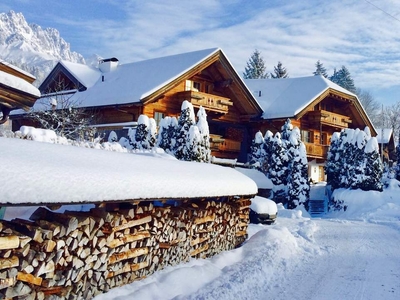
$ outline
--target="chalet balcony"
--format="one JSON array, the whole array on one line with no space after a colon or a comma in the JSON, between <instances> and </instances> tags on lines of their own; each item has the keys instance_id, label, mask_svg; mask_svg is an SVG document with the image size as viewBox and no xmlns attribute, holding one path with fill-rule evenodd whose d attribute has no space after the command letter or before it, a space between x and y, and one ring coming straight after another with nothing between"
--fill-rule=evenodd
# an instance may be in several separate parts
<instances>
[{"instance_id":1,"label":"chalet balcony","mask_svg":"<svg viewBox=\"0 0 400 300\"><path fill-rule=\"evenodd\" d=\"M177 93L178 97L183 100L187 100L192 103L194 107L199 107L201 106L207 110L225 114L228 113L229 106L232 106L233 104L229 98L201 92L190 90L192 91L186 91Z\"/></svg>"},{"instance_id":2,"label":"chalet balcony","mask_svg":"<svg viewBox=\"0 0 400 300\"><path fill-rule=\"evenodd\" d=\"M350 117L338 114L323 110L318 110L320 111L312 111L308 113L308 118L310 122L315 122L320 123L326 125L342 128L348 128L348 125L353 122L352 121Z\"/></svg>"},{"instance_id":3,"label":"chalet balcony","mask_svg":"<svg viewBox=\"0 0 400 300\"><path fill-rule=\"evenodd\" d=\"M310 143L304 143L306 147L307 155L308 157L323 158L327 158L327 154L329 146L327 145L322 145Z\"/></svg>"}]
</instances>

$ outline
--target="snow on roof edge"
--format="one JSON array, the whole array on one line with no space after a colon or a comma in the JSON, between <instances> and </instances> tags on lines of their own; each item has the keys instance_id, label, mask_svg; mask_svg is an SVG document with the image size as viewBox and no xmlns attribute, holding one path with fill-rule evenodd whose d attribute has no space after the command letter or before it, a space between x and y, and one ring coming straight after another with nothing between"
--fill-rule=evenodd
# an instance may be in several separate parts
<instances>
[{"instance_id":1,"label":"snow on roof edge","mask_svg":"<svg viewBox=\"0 0 400 300\"><path fill-rule=\"evenodd\" d=\"M218 47L214 48L212 48L200 50L197 51L200 51L213 50L213 51L186 69L182 71L173 77L161 84L153 88L149 91L141 95L139 101L144 98L145 98L149 96L167 84L173 81L187 72L200 63L214 54L218 51L223 51ZM186 54L184 53L179 53L181 54L177 54L175 55ZM198 52L196 51L191 51L194 52ZM188 52L186 53L191 53L189 52Z\"/></svg>"}]
</instances>

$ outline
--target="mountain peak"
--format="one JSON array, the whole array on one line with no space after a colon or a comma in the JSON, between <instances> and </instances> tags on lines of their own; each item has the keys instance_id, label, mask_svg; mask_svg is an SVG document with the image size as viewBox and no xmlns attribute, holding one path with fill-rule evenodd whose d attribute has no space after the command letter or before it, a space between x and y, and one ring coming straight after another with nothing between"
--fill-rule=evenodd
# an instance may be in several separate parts
<instances>
[{"instance_id":1,"label":"mountain peak","mask_svg":"<svg viewBox=\"0 0 400 300\"><path fill-rule=\"evenodd\" d=\"M39 81L45 77L59 60L63 60L85 64L85 60L81 54L70 50L70 45L60 36L60 32L54 28L43 28L39 25L35 24L28 24L23 14L11 10L7 13L0 13L0 58L1 58L31 73L37 77Z\"/></svg>"}]
</instances>

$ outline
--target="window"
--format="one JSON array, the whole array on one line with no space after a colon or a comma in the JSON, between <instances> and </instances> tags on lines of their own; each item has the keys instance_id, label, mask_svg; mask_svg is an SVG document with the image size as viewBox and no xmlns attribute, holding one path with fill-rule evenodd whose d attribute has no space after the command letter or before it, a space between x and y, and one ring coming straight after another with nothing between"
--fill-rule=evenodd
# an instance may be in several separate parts
<instances>
[{"instance_id":1,"label":"window","mask_svg":"<svg viewBox=\"0 0 400 300\"><path fill-rule=\"evenodd\" d=\"M185 83L185 91L201 91L201 83L192 81L190 80L186 80Z\"/></svg>"},{"instance_id":2,"label":"window","mask_svg":"<svg viewBox=\"0 0 400 300\"><path fill-rule=\"evenodd\" d=\"M154 114L154 119L156 123L157 127L159 126L160 122L164 117L164 113L158 112L159 111L155 111Z\"/></svg>"},{"instance_id":3,"label":"window","mask_svg":"<svg viewBox=\"0 0 400 300\"><path fill-rule=\"evenodd\" d=\"M198 82L193 82L193 90L196 91L201 91L201 84Z\"/></svg>"},{"instance_id":4,"label":"window","mask_svg":"<svg viewBox=\"0 0 400 300\"><path fill-rule=\"evenodd\" d=\"M310 131L302 130L301 131L301 140L304 142L310 143L311 141L311 135Z\"/></svg>"}]
</instances>

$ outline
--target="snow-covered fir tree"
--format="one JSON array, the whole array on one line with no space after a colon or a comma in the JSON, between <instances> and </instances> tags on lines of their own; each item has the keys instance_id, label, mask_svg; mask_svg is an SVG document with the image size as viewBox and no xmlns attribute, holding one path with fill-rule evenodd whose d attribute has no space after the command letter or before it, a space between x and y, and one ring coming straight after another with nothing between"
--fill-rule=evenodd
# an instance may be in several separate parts
<instances>
[{"instance_id":1,"label":"snow-covered fir tree","mask_svg":"<svg viewBox=\"0 0 400 300\"><path fill-rule=\"evenodd\" d=\"M366 191L373 190L378 191L382 191L383 187L381 179L382 179L383 167L381 159L379 153L379 146L376 137L371 137L368 141L365 147L365 152L364 165L365 169L364 174L364 179L360 185L360 188Z\"/></svg>"},{"instance_id":2,"label":"snow-covered fir tree","mask_svg":"<svg viewBox=\"0 0 400 300\"><path fill-rule=\"evenodd\" d=\"M154 142L152 146L150 139L149 141L150 133L150 121L148 117L148 116L141 114L138 119L138 124L136 130L135 129L134 142L132 139L132 143L133 149L138 149L143 150L152 148L153 145L154 147Z\"/></svg>"},{"instance_id":3,"label":"snow-covered fir tree","mask_svg":"<svg viewBox=\"0 0 400 300\"><path fill-rule=\"evenodd\" d=\"M199 129L196 125L192 125L189 130L188 136L187 147L186 159L185 160L191 161L202 162L202 158L201 147L202 138Z\"/></svg>"},{"instance_id":4,"label":"snow-covered fir tree","mask_svg":"<svg viewBox=\"0 0 400 300\"><path fill-rule=\"evenodd\" d=\"M326 78L328 78L327 70L326 69L323 65L324 64L319 61L321 60L318 60L315 65L316 69L313 73L315 76L320 75Z\"/></svg>"},{"instance_id":5,"label":"snow-covered fir tree","mask_svg":"<svg viewBox=\"0 0 400 300\"><path fill-rule=\"evenodd\" d=\"M210 142L209 125L208 127L207 115L205 110L201 105L197 114L198 121L197 122L198 132L199 130L201 140L199 149L200 157L199 161L204 162L210 162L211 157Z\"/></svg>"},{"instance_id":6,"label":"snow-covered fir tree","mask_svg":"<svg viewBox=\"0 0 400 300\"><path fill-rule=\"evenodd\" d=\"M195 118L193 106L191 103L186 100L184 100L181 106L181 112L180 116L178 120L178 127L175 141L174 150L174 154L177 159L182 160L190 160L189 149L190 149L189 140L189 131L191 126L195 124Z\"/></svg>"},{"instance_id":7,"label":"snow-covered fir tree","mask_svg":"<svg viewBox=\"0 0 400 300\"><path fill-rule=\"evenodd\" d=\"M252 143L250 147L250 159L249 163L254 167L260 170L261 170L261 166L263 165L263 161L265 156L264 143L264 139L262 134L260 130L255 134L255 138L252 141Z\"/></svg>"},{"instance_id":8,"label":"snow-covered fir tree","mask_svg":"<svg viewBox=\"0 0 400 300\"><path fill-rule=\"evenodd\" d=\"M291 138L290 141L294 150L292 156L290 166L290 173L288 179L288 201L287 208L292 209L302 205L308 210L309 206L310 184L308 178L308 166L306 150L304 143L300 142L300 144L296 138Z\"/></svg>"},{"instance_id":9,"label":"snow-covered fir tree","mask_svg":"<svg viewBox=\"0 0 400 300\"><path fill-rule=\"evenodd\" d=\"M339 150L340 144L340 133L336 132L332 134L331 141L327 155L327 159L324 168L325 173L327 176L327 185L331 186L333 190L339 187L340 161L340 154Z\"/></svg>"},{"instance_id":10,"label":"snow-covered fir tree","mask_svg":"<svg viewBox=\"0 0 400 300\"><path fill-rule=\"evenodd\" d=\"M267 130L264 136L264 148L265 158L263 162L262 171L263 173L267 175L268 174L268 170L272 163L271 158L272 151L273 147L274 139L273 133L271 131Z\"/></svg>"},{"instance_id":11,"label":"snow-covered fir tree","mask_svg":"<svg viewBox=\"0 0 400 300\"><path fill-rule=\"evenodd\" d=\"M261 79L268 78L268 73L266 72L266 68L265 63L262 56L261 55L260 51L256 49L249 59L245 68L245 72L243 73L243 77L246 79Z\"/></svg>"},{"instance_id":12,"label":"snow-covered fir tree","mask_svg":"<svg viewBox=\"0 0 400 300\"><path fill-rule=\"evenodd\" d=\"M157 137L157 144L156 142L157 147L164 149L165 153L173 154L173 151L175 143L175 136L177 132L178 125L177 118L173 117L166 116L160 121L158 134Z\"/></svg>"},{"instance_id":13,"label":"snow-covered fir tree","mask_svg":"<svg viewBox=\"0 0 400 300\"><path fill-rule=\"evenodd\" d=\"M281 128L281 139L287 141L289 140L293 129L293 125L291 124L291 120L288 118L285 122L285 123Z\"/></svg>"},{"instance_id":14,"label":"snow-covered fir tree","mask_svg":"<svg viewBox=\"0 0 400 300\"><path fill-rule=\"evenodd\" d=\"M288 78L289 76L289 75L286 68L284 67L280 61L279 60L277 66L274 67L274 73L271 73L271 78L275 79L284 78Z\"/></svg>"},{"instance_id":15,"label":"snow-covered fir tree","mask_svg":"<svg viewBox=\"0 0 400 300\"><path fill-rule=\"evenodd\" d=\"M333 74L329 79L333 82L353 93L356 93L357 91L355 86L354 81L348 69L343 65L341 69L338 71L335 69Z\"/></svg>"},{"instance_id":16,"label":"snow-covered fir tree","mask_svg":"<svg viewBox=\"0 0 400 300\"><path fill-rule=\"evenodd\" d=\"M277 132L274 137L274 142L272 147L271 160L271 164L268 169L268 176L274 185L273 190L273 200L278 203L280 202L286 205L287 199L287 187L289 171L289 158L288 153L286 147L286 143L283 143L279 132Z\"/></svg>"},{"instance_id":17,"label":"snow-covered fir tree","mask_svg":"<svg viewBox=\"0 0 400 300\"><path fill-rule=\"evenodd\" d=\"M349 179L349 187L352 189L356 189L361 188L362 183L364 179L364 164L365 154L364 150L366 145L368 141L367 135L364 131L360 130L356 130L353 137L355 146L354 150L353 159L353 163Z\"/></svg>"}]
</instances>

